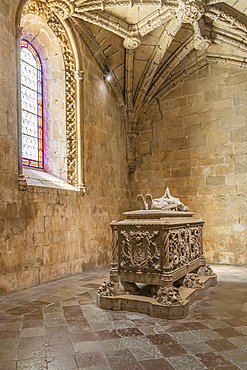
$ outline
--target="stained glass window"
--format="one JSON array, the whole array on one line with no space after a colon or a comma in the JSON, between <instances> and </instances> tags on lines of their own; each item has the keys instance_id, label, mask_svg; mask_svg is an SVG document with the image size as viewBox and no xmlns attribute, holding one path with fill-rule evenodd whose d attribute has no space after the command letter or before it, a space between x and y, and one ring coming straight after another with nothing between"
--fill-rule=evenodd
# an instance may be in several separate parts
<instances>
[{"instance_id":1,"label":"stained glass window","mask_svg":"<svg viewBox=\"0 0 247 370\"><path fill-rule=\"evenodd\" d=\"M22 136L22 164L26 166L38 168L43 168L43 106L42 83L42 66L41 61L37 52L30 42L24 39L21 39L20 44L21 74L21 114Z\"/></svg>"}]
</instances>

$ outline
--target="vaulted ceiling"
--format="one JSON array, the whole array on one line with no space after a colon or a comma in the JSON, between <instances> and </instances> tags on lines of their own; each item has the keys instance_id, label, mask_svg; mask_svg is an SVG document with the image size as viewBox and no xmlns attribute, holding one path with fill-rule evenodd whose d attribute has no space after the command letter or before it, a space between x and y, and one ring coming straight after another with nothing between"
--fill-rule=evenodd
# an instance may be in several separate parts
<instances>
[{"instance_id":1,"label":"vaulted ceiling","mask_svg":"<svg viewBox=\"0 0 247 370\"><path fill-rule=\"evenodd\" d=\"M247 4L246 0L102 0L30 0L26 5L30 7L33 3L44 3L61 19L65 20L79 33L91 51L105 75L110 75L111 79L108 83L112 87L126 123L127 131L134 133L138 131L138 127L150 105L156 102L181 80L181 76L190 74L197 68L201 68L209 60L214 61L227 60L240 65L245 64L247 55Z\"/></svg>"}]
</instances>

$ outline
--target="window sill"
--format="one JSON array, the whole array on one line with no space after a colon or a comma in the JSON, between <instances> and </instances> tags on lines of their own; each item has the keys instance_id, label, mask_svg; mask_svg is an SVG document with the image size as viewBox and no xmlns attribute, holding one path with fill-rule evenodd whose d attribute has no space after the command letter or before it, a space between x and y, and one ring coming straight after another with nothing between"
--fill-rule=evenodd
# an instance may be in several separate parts
<instances>
[{"instance_id":1,"label":"window sill","mask_svg":"<svg viewBox=\"0 0 247 370\"><path fill-rule=\"evenodd\" d=\"M22 190L27 190L28 187L35 187L52 188L56 189L67 190L75 192L80 192L83 196L85 193L85 188L76 187L44 171L23 167L23 174L19 176L19 189Z\"/></svg>"}]
</instances>

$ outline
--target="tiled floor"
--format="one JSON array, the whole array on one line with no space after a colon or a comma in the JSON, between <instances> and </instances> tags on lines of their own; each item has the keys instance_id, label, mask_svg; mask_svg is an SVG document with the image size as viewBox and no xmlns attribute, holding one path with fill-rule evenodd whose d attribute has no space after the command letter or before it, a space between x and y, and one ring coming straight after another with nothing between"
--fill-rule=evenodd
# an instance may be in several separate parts
<instances>
[{"instance_id":1,"label":"tiled floor","mask_svg":"<svg viewBox=\"0 0 247 370\"><path fill-rule=\"evenodd\" d=\"M83 273L79 275L0 297L0 370L71 370L79 369L102 370L136 370L147 369L186 370L217 369L224 370L247 369L247 267L212 266L218 277L218 287L208 288L206 299L194 303L185 319L173 321L158 319L142 314L127 312L117 312L102 310L95 305L95 294L99 285L109 276L109 268L100 268Z\"/></svg>"}]
</instances>

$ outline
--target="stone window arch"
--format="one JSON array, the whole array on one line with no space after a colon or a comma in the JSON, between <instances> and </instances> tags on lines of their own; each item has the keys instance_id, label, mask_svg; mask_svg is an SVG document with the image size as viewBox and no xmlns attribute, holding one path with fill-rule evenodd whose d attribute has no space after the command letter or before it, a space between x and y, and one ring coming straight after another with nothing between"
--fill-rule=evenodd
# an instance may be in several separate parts
<instances>
[{"instance_id":1,"label":"stone window arch","mask_svg":"<svg viewBox=\"0 0 247 370\"><path fill-rule=\"evenodd\" d=\"M44 70L44 139L44 170L62 180L67 182L72 185L84 189L83 170L81 163L82 155L78 149L78 133L77 127L82 125L78 123L76 100L81 99L79 88L82 83L82 70L76 71L75 59L70 41L64 26L56 15L43 3L29 0L23 8L20 25L22 29L21 37L31 42L39 54L43 62ZM78 170L78 158L80 167Z\"/></svg>"}]
</instances>

